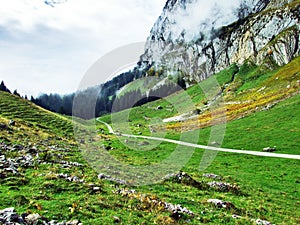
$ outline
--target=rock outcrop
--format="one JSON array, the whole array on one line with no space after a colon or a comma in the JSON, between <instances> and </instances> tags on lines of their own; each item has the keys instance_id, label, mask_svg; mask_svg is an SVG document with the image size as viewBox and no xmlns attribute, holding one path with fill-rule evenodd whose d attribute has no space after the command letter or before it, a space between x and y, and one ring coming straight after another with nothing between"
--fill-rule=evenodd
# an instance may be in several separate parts
<instances>
[{"instance_id":1,"label":"rock outcrop","mask_svg":"<svg viewBox=\"0 0 300 225\"><path fill-rule=\"evenodd\" d=\"M145 52L142 56L139 64L141 68L151 65L156 69L163 69L169 72L165 75L171 75L178 71L182 73L187 81L200 81L221 70L233 64L241 65L248 59L257 64L262 64L267 60L278 65L283 65L291 61L294 57L299 55L299 27L300 3L296 0L250 0L216 1L191 0L168 0L163 10L163 12L154 25L148 38L145 47Z\"/></svg>"}]
</instances>

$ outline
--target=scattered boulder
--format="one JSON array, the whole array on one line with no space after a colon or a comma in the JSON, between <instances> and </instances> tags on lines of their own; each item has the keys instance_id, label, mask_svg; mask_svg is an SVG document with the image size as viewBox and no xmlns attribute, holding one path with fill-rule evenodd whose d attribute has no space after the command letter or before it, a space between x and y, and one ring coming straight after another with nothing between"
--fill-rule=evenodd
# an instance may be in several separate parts
<instances>
[{"instance_id":1,"label":"scattered boulder","mask_svg":"<svg viewBox=\"0 0 300 225\"><path fill-rule=\"evenodd\" d=\"M35 214L31 214L23 213L21 216L16 213L14 208L5 208L7 209L0 210L0 224L3 225L34 225L38 224L49 225L82 225L82 223L78 220L74 220L66 222L60 222L53 220L49 221L47 218L43 217L36 213Z\"/></svg>"},{"instance_id":2,"label":"scattered boulder","mask_svg":"<svg viewBox=\"0 0 300 225\"><path fill-rule=\"evenodd\" d=\"M104 146L104 149L108 151L113 150L113 147L109 145L108 146Z\"/></svg>"},{"instance_id":3,"label":"scattered boulder","mask_svg":"<svg viewBox=\"0 0 300 225\"><path fill-rule=\"evenodd\" d=\"M73 176L68 174L60 173L61 174L56 174L57 178L63 179L69 182L81 183L85 183L84 179L80 179L76 176Z\"/></svg>"},{"instance_id":4,"label":"scattered boulder","mask_svg":"<svg viewBox=\"0 0 300 225\"><path fill-rule=\"evenodd\" d=\"M65 225L80 225L83 223L79 223L81 222L77 220L73 220L65 223L67 224Z\"/></svg>"},{"instance_id":5,"label":"scattered boulder","mask_svg":"<svg viewBox=\"0 0 300 225\"><path fill-rule=\"evenodd\" d=\"M256 222L255 223L258 225L274 225L268 221L259 219L258 219L254 221Z\"/></svg>"},{"instance_id":6,"label":"scattered boulder","mask_svg":"<svg viewBox=\"0 0 300 225\"><path fill-rule=\"evenodd\" d=\"M5 155L0 155L0 168L3 176L5 176L10 173L17 174L19 174L18 167L20 166L15 162L16 161L8 158L7 159Z\"/></svg>"},{"instance_id":7,"label":"scattered boulder","mask_svg":"<svg viewBox=\"0 0 300 225\"><path fill-rule=\"evenodd\" d=\"M37 224L38 220L42 217L38 214L36 213L34 214L30 214L25 217L25 221L30 224Z\"/></svg>"},{"instance_id":8,"label":"scattered boulder","mask_svg":"<svg viewBox=\"0 0 300 225\"><path fill-rule=\"evenodd\" d=\"M92 189L92 193L99 193L101 190L101 188L99 187L93 187Z\"/></svg>"},{"instance_id":9,"label":"scattered boulder","mask_svg":"<svg viewBox=\"0 0 300 225\"><path fill-rule=\"evenodd\" d=\"M217 199L208 199L207 202L210 203L214 204L215 206L219 208L233 209L237 208L233 205L235 204L229 203L231 202L224 201Z\"/></svg>"},{"instance_id":10,"label":"scattered boulder","mask_svg":"<svg viewBox=\"0 0 300 225\"><path fill-rule=\"evenodd\" d=\"M16 213L14 208L5 208L7 209L0 210L0 224L6 224L4 225L13 224L25 224L23 218Z\"/></svg>"},{"instance_id":11,"label":"scattered boulder","mask_svg":"<svg viewBox=\"0 0 300 225\"><path fill-rule=\"evenodd\" d=\"M121 221L121 219L119 217L115 216L113 216L114 222L115 223L120 223Z\"/></svg>"},{"instance_id":12,"label":"scattered boulder","mask_svg":"<svg viewBox=\"0 0 300 225\"><path fill-rule=\"evenodd\" d=\"M207 177L208 178L221 180L223 178L221 176L214 174L210 173L212 174L203 174L203 177Z\"/></svg>"},{"instance_id":13,"label":"scattered boulder","mask_svg":"<svg viewBox=\"0 0 300 225\"><path fill-rule=\"evenodd\" d=\"M106 175L102 173L101 173L99 174L98 175L98 179L103 179L115 182L120 184L124 184L127 185L128 183L127 181L120 179L111 177L110 175Z\"/></svg>"},{"instance_id":14,"label":"scattered boulder","mask_svg":"<svg viewBox=\"0 0 300 225\"><path fill-rule=\"evenodd\" d=\"M16 124L17 123L13 120L10 120L9 122L9 126L15 126Z\"/></svg>"},{"instance_id":15,"label":"scattered boulder","mask_svg":"<svg viewBox=\"0 0 300 225\"><path fill-rule=\"evenodd\" d=\"M15 145L13 145L11 149L13 151L20 151L24 149L24 146L17 144Z\"/></svg>"},{"instance_id":16,"label":"scattered boulder","mask_svg":"<svg viewBox=\"0 0 300 225\"><path fill-rule=\"evenodd\" d=\"M30 144L27 146L16 144L13 145L11 144L0 143L0 163L1 175L3 175L3 171L6 173L11 172L18 175L18 168L22 167L23 168L27 168L32 167L37 164L57 163L62 165L62 168L83 167L84 165L77 162L72 162L61 160L54 160L54 158L63 159L65 155L61 154L69 150L59 148L56 146L47 146L48 149L44 150L39 149L37 145L32 145ZM12 154L15 155L11 158L7 158L5 152L14 152L19 154ZM60 153L53 153L58 152Z\"/></svg>"},{"instance_id":17,"label":"scattered boulder","mask_svg":"<svg viewBox=\"0 0 300 225\"><path fill-rule=\"evenodd\" d=\"M162 180L166 181L170 181L178 183L181 183L186 185L195 187L201 190L207 189L207 185L205 183L201 182L199 182L194 179L189 175L187 173L183 172L179 171L181 172L170 174L169 174Z\"/></svg>"},{"instance_id":18,"label":"scattered boulder","mask_svg":"<svg viewBox=\"0 0 300 225\"><path fill-rule=\"evenodd\" d=\"M193 110L192 114L196 115L200 115L201 113L201 109L197 108L198 109Z\"/></svg>"},{"instance_id":19,"label":"scattered boulder","mask_svg":"<svg viewBox=\"0 0 300 225\"><path fill-rule=\"evenodd\" d=\"M34 146L30 148L29 147L28 151L30 154L34 154L38 153L38 149L37 146Z\"/></svg>"},{"instance_id":20,"label":"scattered boulder","mask_svg":"<svg viewBox=\"0 0 300 225\"><path fill-rule=\"evenodd\" d=\"M275 104L269 104L267 105L260 110L265 111L269 110L275 106Z\"/></svg>"},{"instance_id":21,"label":"scattered boulder","mask_svg":"<svg viewBox=\"0 0 300 225\"><path fill-rule=\"evenodd\" d=\"M187 215L194 216L194 213L186 208L178 204L174 204L166 202L163 201L158 198L152 196L148 196L144 194L138 193L133 189L118 189L113 193L117 194L131 198L139 199L142 203L144 203L149 206L149 205L153 207L159 207L163 206L165 210L171 212L171 217L175 219L180 219L183 215Z\"/></svg>"},{"instance_id":22,"label":"scattered boulder","mask_svg":"<svg viewBox=\"0 0 300 225\"><path fill-rule=\"evenodd\" d=\"M241 218L241 216L234 214L232 216L233 219L237 219Z\"/></svg>"},{"instance_id":23,"label":"scattered boulder","mask_svg":"<svg viewBox=\"0 0 300 225\"><path fill-rule=\"evenodd\" d=\"M263 152L272 152L276 151L276 146L272 147L267 147L262 149Z\"/></svg>"},{"instance_id":24,"label":"scattered boulder","mask_svg":"<svg viewBox=\"0 0 300 225\"><path fill-rule=\"evenodd\" d=\"M213 141L208 144L211 146L219 147L221 145L218 143L219 142Z\"/></svg>"},{"instance_id":25,"label":"scattered boulder","mask_svg":"<svg viewBox=\"0 0 300 225\"><path fill-rule=\"evenodd\" d=\"M83 164L81 164L77 162L70 162L62 160L60 161L55 161L55 163L63 165L62 166L62 168L66 168L77 167L83 167Z\"/></svg>"},{"instance_id":26,"label":"scattered boulder","mask_svg":"<svg viewBox=\"0 0 300 225\"><path fill-rule=\"evenodd\" d=\"M240 192L240 188L237 185L223 182L218 182L214 181L212 182L208 182L207 185L211 188L218 190L218 191L227 192L239 193Z\"/></svg>"}]
</instances>

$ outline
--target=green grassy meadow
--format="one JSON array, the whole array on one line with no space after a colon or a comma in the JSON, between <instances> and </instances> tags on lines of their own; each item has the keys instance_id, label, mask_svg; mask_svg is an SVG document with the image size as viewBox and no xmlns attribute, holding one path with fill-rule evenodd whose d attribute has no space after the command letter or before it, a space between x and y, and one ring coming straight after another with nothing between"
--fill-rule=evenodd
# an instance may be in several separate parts
<instances>
[{"instance_id":1,"label":"green grassy meadow","mask_svg":"<svg viewBox=\"0 0 300 225\"><path fill-rule=\"evenodd\" d=\"M13 160L30 153L33 157L33 164L28 166L20 165L16 174L10 173L0 167L0 209L14 207L18 213L37 213L47 218L61 221L78 220L85 224L255 224L258 219L269 221L273 224L300 224L300 160L261 157L241 154L219 152L207 168L200 170L199 166L205 150L178 146L170 143L144 140L140 138L127 138L109 134L106 126L101 123L96 124L97 136L80 144L73 131L75 125L83 131L92 129L94 121L74 121L70 118L52 113L38 107L28 101L0 91L0 124L7 124L6 128L0 129L0 155ZM263 148L276 146L276 153L300 154L300 102L299 87L297 83L299 79L299 57L289 64L271 71L249 64L239 67L233 66L215 75L212 79L217 80L225 103L226 130L221 147L259 151ZM214 111L218 117L220 101L213 101L215 96L203 92L204 87L215 83L208 79L201 86L193 85L185 91L178 92L166 98L114 114L101 117L100 119L111 124L115 128L135 134L150 135L179 140L181 135L191 142L208 145L211 131L210 122ZM193 152L190 158L181 170L189 176L182 178L158 179L156 183L142 186L132 186L105 179L98 179L98 174L84 158L81 151L86 144L108 149L107 153L126 165L135 166L153 166L168 158L177 146L181 150ZM168 118L199 108L200 114L195 117L179 122L162 123L162 119ZM165 208L165 203L179 204L195 214L182 213L176 214ZM216 181L233 185L231 189L221 189L210 187L207 183ZM225 208L209 203L208 199L219 199L227 203ZM219 179L204 177L208 173L220 175ZM17 121L13 127L7 125L11 119ZM18 150L16 144L24 146L24 150ZM67 174L71 181L64 178L62 174ZM154 128L155 132L150 132L149 125ZM135 192L127 192L133 188ZM116 120L123 123L115 124ZM71 163L66 166L65 162Z\"/></svg>"},{"instance_id":2,"label":"green grassy meadow","mask_svg":"<svg viewBox=\"0 0 300 225\"><path fill-rule=\"evenodd\" d=\"M241 149L259 151L266 147L276 147L276 153L295 154L300 154L300 123L300 100L298 80L300 75L299 70L299 57L287 65L274 70L270 70L250 64L242 66L238 71L235 65L215 75L212 79L218 80L224 102L238 102L233 104L226 104L226 111L227 119L225 136L221 146L225 148ZM293 160L242 155L231 153L219 153L208 168L203 171L199 171L199 164L203 155L204 151L200 149L196 149L192 157L182 170L191 175L196 179L203 180L202 173L215 173L224 176L226 181L240 185L246 196L236 196L231 193L213 193L209 191L202 193L192 187L184 187L189 190L178 193L179 189L173 188L173 182L167 189L169 199L178 199L182 202L188 202L191 209L201 208L198 203L210 197L230 200L241 207L245 219L242 223L237 220L225 219L230 217L228 212L214 212L199 223L207 223L217 224L221 223L244 224L252 217L264 218L277 224L299 224L299 216L298 212L300 201L299 170L300 164L299 160ZM112 116L108 115L99 119L110 123L116 129L129 133L156 136L179 140L181 135L194 137L200 135L198 140L191 139L191 142L207 145L211 134L211 127L204 123L201 116L205 117L209 110L203 110L203 115L198 116L198 122L193 119L181 122L162 123L161 120L182 113L178 112L178 108L190 110L204 108L208 101L203 92L205 83L210 83L209 79L202 84L189 87L185 92L178 92L166 98L118 113ZM174 144L163 142L151 150L141 147L142 139L132 139L131 145L141 151L136 151L124 145L124 138L111 137L105 144L113 149L110 153L123 162L132 165L152 165L166 159L176 147ZM166 189L159 184L151 188L157 194ZM151 134L148 127L157 125L157 132ZM200 129L189 125L196 123L205 125ZM184 100L187 92L193 103ZM154 142L148 141L150 146L158 144ZM186 127L195 129L186 132ZM105 131L105 126L98 124ZM215 219L223 216L222 220ZM248 102L251 104L245 104L241 102ZM161 110L156 110L159 105ZM115 121L122 121L120 124Z\"/></svg>"}]
</instances>

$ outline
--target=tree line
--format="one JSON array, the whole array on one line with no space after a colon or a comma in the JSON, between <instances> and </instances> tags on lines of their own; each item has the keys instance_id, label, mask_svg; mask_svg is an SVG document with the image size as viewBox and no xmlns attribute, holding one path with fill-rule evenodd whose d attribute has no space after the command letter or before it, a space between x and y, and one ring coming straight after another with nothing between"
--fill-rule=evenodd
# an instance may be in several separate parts
<instances>
[{"instance_id":1,"label":"tree line","mask_svg":"<svg viewBox=\"0 0 300 225\"><path fill-rule=\"evenodd\" d=\"M111 112L112 106L116 96L118 90L134 80L139 78L143 76L144 72L135 68L134 70L123 73L115 77L111 80L103 84L88 88L84 90L80 90L75 93L65 95L53 94L43 94L35 98L31 97L31 101L36 104L42 107L51 111L63 114L77 116L86 119L90 119ZM74 102L76 103L74 106Z\"/></svg>"},{"instance_id":2,"label":"tree line","mask_svg":"<svg viewBox=\"0 0 300 225\"><path fill-rule=\"evenodd\" d=\"M139 106L149 102L154 101L160 98L163 98L177 91L182 88L185 88L185 83L183 79L178 77L176 81L168 82L153 89L142 92L140 89L128 91L121 96L117 95L118 91L123 87L133 81L146 76L151 76L151 73L147 73L151 66L143 70L135 69L131 71L123 73L109 81L103 84L88 88L84 90L80 90L74 93L64 95L54 94L42 94L35 98L31 96L30 101L48 110L62 114L69 115L73 115L85 119L89 119L109 113L119 111L133 107ZM5 85L3 80L0 85L0 90L11 93L9 89ZM12 93L21 97L17 90L16 90ZM152 75L158 77L157 72ZM163 77L163 73L159 73L159 76ZM27 99L27 96L23 97Z\"/></svg>"},{"instance_id":3,"label":"tree line","mask_svg":"<svg viewBox=\"0 0 300 225\"><path fill-rule=\"evenodd\" d=\"M17 92L19 91L15 90L12 92L8 89L4 83L4 81L1 81L0 86L0 91L8 92L9 93L15 95L19 97L21 97L21 95ZM27 97L25 94L24 98L27 99Z\"/></svg>"}]
</instances>

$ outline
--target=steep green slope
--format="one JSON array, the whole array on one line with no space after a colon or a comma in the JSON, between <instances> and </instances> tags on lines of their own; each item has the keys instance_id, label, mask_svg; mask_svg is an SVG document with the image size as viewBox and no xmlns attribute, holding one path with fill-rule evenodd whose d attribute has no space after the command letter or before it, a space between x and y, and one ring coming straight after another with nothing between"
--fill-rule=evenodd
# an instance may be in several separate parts
<instances>
[{"instance_id":1,"label":"steep green slope","mask_svg":"<svg viewBox=\"0 0 300 225\"><path fill-rule=\"evenodd\" d=\"M201 212L200 221L193 223L224 224L252 224L251 219L256 218L265 219L276 224L297 224L300 216L298 212L300 195L299 189L300 175L300 164L297 160L293 160L243 155L231 153L219 153L208 168L203 171L198 170L200 161L203 156L204 150L196 149L188 164L182 170L191 175L198 181L203 181L202 173L210 173L222 175L228 183L236 183L241 189L244 194L236 195L230 192L220 193L207 190L202 191L185 181L179 181L180 185L169 182L145 187L141 187L144 192L151 188L151 192L159 196L163 195L167 201L174 201L187 207L192 211ZM244 118L228 122L223 147L242 148L261 151L263 147L276 145L277 153L300 154L299 136L300 132L299 122L300 118L299 110L300 98L299 94L281 102L269 110L254 113ZM139 166L144 165L149 165L160 162L169 156L174 150L176 145L163 142L157 147L146 151L140 143L144 143L142 139L128 139L127 143L134 143L135 149L128 148L113 136L108 136L110 141L103 141L104 145L112 149L109 153L122 162L127 164ZM210 198L216 198L233 203L239 211L223 209L208 211L209 207L205 202ZM200 131L200 142L206 144L209 136L210 128L205 128ZM242 220L236 220L231 218L232 213L242 216ZM176 133L169 134L168 138L175 139L179 138ZM102 129L107 129L99 124Z\"/></svg>"},{"instance_id":2,"label":"steep green slope","mask_svg":"<svg viewBox=\"0 0 300 225\"><path fill-rule=\"evenodd\" d=\"M299 189L300 167L298 160L250 156L231 153L219 153L208 168L204 171L198 171L199 164L204 152L203 150L197 149L183 171L191 175L198 181L203 181L202 173L216 173L224 176L226 181L230 183L237 183L245 195L236 195L230 192L220 193L216 192L212 193L209 189L202 191L192 185L181 180L178 185L170 182L150 186L152 192L158 195L163 194L168 201L174 200L178 203L183 204L190 209L202 213L198 222L193 219L193 223L224 224L253 224L250 219L257 218L265 219L277 224L298 224L300 216L298 212L300 195ZM239 68L233 66L215 75L211 79L216 78L219 82L225 104L227 120L225 137L221 147L262 151L262 148L276 146L275 153L300 154L300 146L299 142L300 130L299 124L300 118L300 87L299 82L300 76L299 57L285 66L271 69L264 66L257 66L250 64L246 64ZM203 126L200 130L199 144L208 144L211 129L208 123L204 123L204 119L210 115L210 109L205 109L215 96L209 99L205 98L201 86L195 85L185 91L178 92L166 98L121 112L99 118L111 124L115 129L119 128L130 131L135 134L140 134L179 139L182 132L189 130L187 134L197 132L197 127L193 126L196 118ZM167 158L174 150L176 145L164 142L154 148L149 149L152 143L141 139L119 139L112 135L104 136L102 142L114 157L126 164L139 166L146 165L153 165ZM237 211L224 209L208 211L209 207L205 201L210 198L216 198L231 202L240 210ZM164 123L160 120L178 115L178 107L185 109L189 112L194 109L200 109L200 115L192 114L181 122ZM189 95L194 104L192 107L184 98L185 94ZM231 219L232 214L237 214L243 216L240 220ZM98 124L102 131L107 130L104 125ZM209 85L210 79L200 85ZM151 133L149 126L157 130ZM127 113L128 119L122 120ZM142 190L146 191L148 187L143 187ZM114 122L122 121L121 125Z\"/></svg>"},{"instance_id":3,"label":"steep green slope","mask_svg":"<svg viewBox=\"0 0 300 225\"><path fill-rule=\"evenodd\" d=\"M0 91L0 117L3 121L12 120L16 121L16 126L22 130L23 129L35 131L31 138L35 135L35 138L43 138L38 133L48 136L56 137L58 139L70 139L73 135L73 128L72 121L62 116L45 110L24 99L21 99L20 97L4 92ZM18 130L13 134L22 134ZM5 137L9 139L9 135L5 135ZM21 136L20 138L26 138ZM4 136L2 134L2 139ZM23 133L26 135L26 132Z\"/></svg>"},{"instance_id":4,"label":"steep green slope","mask_svg":"<svg viewBox=\"0 0 300 225\"><path fill-rule=\"evenodd\" d=\"M18 97L0 92L0 156L0 199L0 209L14 206L18 213L37 213L44 217L61 221L78 220L85 224L253 224L258 219L266 220L278 224L299 224L299 201L300 165L297 160L280 159L241 155L230 153L219 153L210 166L204 171L197 170L204 151L198 148L182 170L188 174L178 173L161 183L138 187L133 187L113 181L106 180L107 176L103 173L98 180L98 173L91 168L79 151L73 136L73 126L69 119L42 109ZM260 150L264 147L277 145L277 152L299 154L299 107L300 97L297 85L299 70L297 58L294 62L276 70L264 72L263 68L247 65L237 71L233 66L215 76L220 83L224 98L236 102L247 101L257 94L257 99L244 110L239 111L241 106L234 107L229 104L227 109L229 119L223 146L227 147ZM133 150L123 145L115 135L107 134L105 126L98 124L99 135L95 138L87 141L81 147L90 142L95 146L104 146L112 156L124 163L137 166L154 164L166 158L173 152L175 145L163 142L157 147L149 150L142 149L148 142L135 139L127 141L137 142ZM183 93L179 92L168 97L169 101L161 100L131 109L129 121L130 129L135 133L150 134L148 125L158 125L156 135L160 135L162 122L154 117L168 118L178 114L176 107L169 102L175 102L190 111L189 104L182 99ZM198 109L202 110L199 116L200 121L203 112L209 114L203 109L211 99L205 99L200 87L192 86L186 91ZM180 133L178 127L188 128L190 120L182 122L168 123L166 136L178 140ZM207 143L210 127L200 129L200 142ZM217 178L203 176L203 173L213 173L222 176ZM211 203L211 199L223 200L224 205ZM16 121L15 125L7 126L11 119ZM183 213L176 204L187 208ZM276 104L262 111L269 103ZM107 116L102 119L110 122L111 118ZM265 86L264 93L258 90ZM194 213L189 215L188 210Z\"/></svg>"},{"instance_id":5,"label":"steep green slope","mask_svg":"<svg viewBox=\"0 0 300 225\"><path fill-rule=\"evenodd\" d=\"M111 224L115 223L128 224L169 224L184 223L189 219L194 220L196 225L198 220L194 216L182 214L182 219L178 218L176 214L172 213L171 205L165 202L164 192L156 194L146 189L141 188L132 194L126 192L127 186L112 181L100 180L96 172L91 169L78 150L70 131L72 127L71 120L44 110L16 96L1 92L0 137L0 215L1 223L7 224L6 216L15 222L20 219L15 216L4 215L1 209L13 207L19 215L23 214L27 224L43 224L48 220L67 221L71 224L76 224L80 221L84 224ZM40 218L30 223L27 214L32 217L40 216ZM16 124L8 125L10 119L15 120ZM168 199L170 203L177 203L175 199Z\"/></svg>"},{"instance_id":6,"label":"steep green slope","mask_svg":"<svg viewBox=\"0 0 300 225\"><path fill-rule=\"evenodd\" d=\"M228 121L243 117L253 112L264 110L271 107L275 104L300 92L300 57L296 57L293 61L286 65L281 67L277 67L269 64L260 66L254 65L250 63L246 63L239 67L235 65L228 68L200 83L192 86L185 90L180 91L165 98L145 105L141 107L135 107L113 115L116 120L125 113L129 114L128 125L129 123L134 133L142 132L144 134L150 134L149 126L152 121L151 118L156 118L165 119L185 113L189 113L189 116L184 117L180 122L159 123L158 125L165 126L170 131L196 129L202 127L209 126L212 114L217 115L219 110L226 110L226 119ZM104 116L102 120L110 122L110 116ZM197 108L199 115L194 113ZM200 126L193 126L198 123ZM141 124L139 128L135 126ZM163 129L158 127L157 130ZM156 110L159 106L160 110ZM225 116L221 113L220 116ZM149 120L144 118L150 118Z\"/></svg>"}]
</instances>

